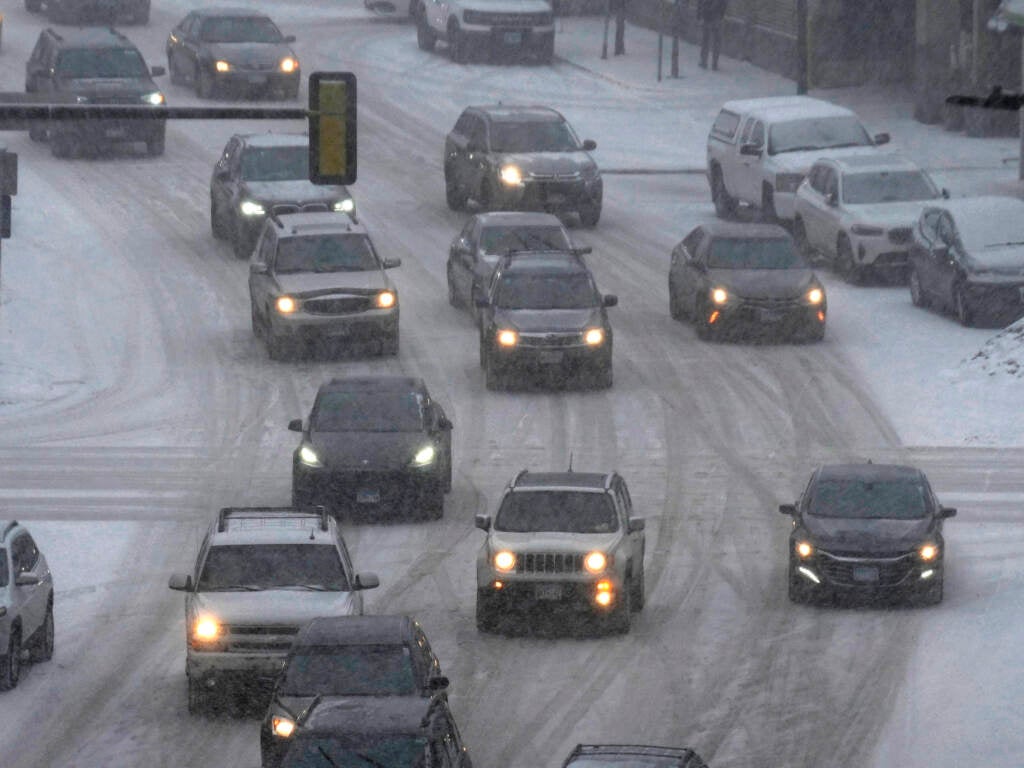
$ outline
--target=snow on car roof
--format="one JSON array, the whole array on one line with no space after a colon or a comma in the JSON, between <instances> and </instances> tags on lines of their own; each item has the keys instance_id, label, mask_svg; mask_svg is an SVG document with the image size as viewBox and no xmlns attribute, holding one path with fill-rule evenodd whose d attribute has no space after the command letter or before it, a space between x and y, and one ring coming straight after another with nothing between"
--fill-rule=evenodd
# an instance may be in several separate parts
<instances>
[{"instance_id":1,"label":"snow on car roof","mask_svg":"<svg viewBox=\"0 0 1024 768\"><path fill-rule=\"evenodd\" d=\"M248 146L266 147L289 146L297 146L308 147L309 141L308 135L303 133L276 133L268 132L257 134L240 134Z\"/></svg>"},{"instance_id":2,"label":"snow on car roof","mask_svg":"<svg viewBox=\"0 0 1024 768\"><path fill-rule=\"evenodd\" d=\"M278 220L285 231L280 233L278 237L299 236L318 234L345 233L357 233L366 234L365 227L361 224L353 221L347 213L342 212L320 211L314 212L305 212L279 215Z\"/></svg>"},{"instance_id":3,"label":"snow on car roof","mask_svg":"<svg viewBox=\"0 0 1024 768\"><path fill-rule=\"evenodd\" d=\"M503 105L479 105L475 108L488 115L494 121L518 121L527 120L537 122L560 122L564 120L563 116L552 108L544 106L514 105Z\"/></svg>"},{"instance_id":4,"label":"snow on car roof","mask_svg":"<svg viewBox=\"0 0 1024 768\"><path fill-rule=\"evenodd\" d=\"M294 512L277 514L246 514L226 517L224 531L215 530L210 540L211 546L232 545L287 544L329 544L334 542L330 531L322 530L320 516L312 514Z\"/></svg>"},{"instance_id":5,"label":"snow on car roof","mask_svg":"<svg viewBox=\"0 0 1024 768\"><path fill-rule=\"evenodd\" d=\"M553 214L541 212L511 211L499 211L475 214L482 226L500 225L505 226L524 226L543 225L562 226L561 221Z\"/></svg>"},{"instance_id":6,"label":"snow on car roof","mask_svg":"<svg viewBox=\"0 0 1024 768\"><path fill-rule=\"evenodd\" d=\"M823 100L800 96L789 96L785 97L770 97L731 101L724 104L723 109L754 116L775 122L805 118L814 118L834 116L855 116L851 110Z\"/></svg>"}]
</instances>

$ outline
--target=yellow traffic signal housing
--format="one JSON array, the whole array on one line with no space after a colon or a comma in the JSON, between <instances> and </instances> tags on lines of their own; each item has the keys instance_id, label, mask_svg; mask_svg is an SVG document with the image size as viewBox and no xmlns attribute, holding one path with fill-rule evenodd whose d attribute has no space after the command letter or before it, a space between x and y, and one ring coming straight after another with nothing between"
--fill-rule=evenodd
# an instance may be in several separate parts
<instances>
[{"instance_id":1,"label":"yellow traffic signal housing","mask_svg":"<svg viewBox=\"0 0 1024 768\"><path fill-rule=\"evenodd\" d=\"M328 185L347 185L356 181L356 76L350 72L313 72L309 79L309 178L313 183Z\"/></svg>"}]
</instances>

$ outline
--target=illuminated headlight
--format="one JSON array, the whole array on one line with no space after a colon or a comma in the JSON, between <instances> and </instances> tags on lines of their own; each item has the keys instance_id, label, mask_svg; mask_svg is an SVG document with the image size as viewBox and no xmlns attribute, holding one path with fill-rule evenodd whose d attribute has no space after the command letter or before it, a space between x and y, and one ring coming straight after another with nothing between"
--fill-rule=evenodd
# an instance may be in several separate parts
<instances>
[{"instance_id":1,"label":"illuminated headlight","mask_svg":"<svg viewBox=\"0 0 1024 768\"><path fill-rule=\"evenodd\" d=\"M728 302L729 298L729 293L725 288L717 287L712 290L710 295L713 303L717 305L722 305Z\"/></svg>"},{"instance_id":2,"label":"illuminated headlight","mask_svg":"<svg viewBox=\"0 0 1024 768\"><path fill-rule=\"evenodd\" d=\"M515 347L518 341L518 334L512 330L505 329L497 332L497 340L498 344L504 347Z\"/></svg>"},{"instance_id":3,"label":"illuminated headlight","mask_svg":"<svg viewBox=\"0 0 1024 768\"><path fill-rule=\"evenodd\" d=\"M294 298L287 296L281 296L276 299L275 305L278 312L282 314L292 314L297 310L298 305Z\"/></svg>"},{"instance_id":4,"label":"illuminated headlight","mask_svg":"<svg viewBox=\"0 0 1024 768\"><path fill-rule=\"evenodd\" d=\"M260 203L250 200L245 200L240 205L240 212L245 216L261 216L265 215L265 209Z\"/></svg>"},{"instance_id":5,"label":"illuminated headlight","mask_svg":"<svg viewBox=\"0 0 1024 768\"><path fill-rule=\"evenodd\" d=\"M382 291L381 293L377 294L375 302L377 307L386 309L395 306L396 302L396 295L391 291Z\"/></svg>"},{"instance_id":6,"label":"illuminated headlight","mask_svg":"<svg viewBox=\"0 0 1024 768\"><path fill-rule=\"evenodd\" d=\"M505 184L511 186L516 186L522 183L522 174L519 168L513 165L508 165L501 168L500 173L501 181Z\"/></svg>"},{"instance_id":7,"label":"illuminated headlight","mask_svg":"<svg viewBox=\"0 0 1024 768\"><path fill-rule=\"evenodd\" d=\"M213 618L208 616L198 618L193 627L193 639L202 642L211 642L217 640L221 633L221 626L219 622Z\"/></svg>"},{"instance_id":8,"label":"illuminated headlight","mask_svg":"<svg viewBox=\"0 0 1024 768\"><path fill-rule=\"evenodd\" d=\"M88 103L89 101L89 97L81 95L77 95L75 98L75 102L79 104Z\"/></svg>"},{"instance_id":9,"label":"illuminated headlight","mask_svg":"<svg viewBox=\"0 0 1024 768\"><path fill-rule=\"evenodd\" d=\"M314 449L307 444L303 444L299 450L299 459L302 464L312 467L321 467L322 463L318 455Z\"/></svg>"},{"instance_id":10,"label":"illuminated headlight","mask_svg":"<svg viewBox=\"0 0 1024 768\"><path fill-rule=\"evenodd\" d=\"M272 719L272 730L274 735L280 738L290 738L293 734L296 726L293 721L286 717L274 716Z\"/></svg>"},{"instance_id":11,"label":"illuminated headlight","mask_svg":"<svg viewBox=\"0 0 1024 768\"><path fill-rule=\"evenodd\" d=\"M282 72L291 73L299 70L299 64L296 58L290 57L285 57L280 62L279 67Z\"/></svg>"},{"instance_id":12,"label":"illuminated headlight","mask_svg":"<svg viewBox=\"0 0 1024 768\"><path fill-rule=\"evenodd\" d=\"M217 60L214 65L216 72L221 73L225 73L231 71L232 68L230 63L224 60Z\"/></svg>"},{"instance_id":13,"label":"illuminated headlight","mask_svg":"<svg viewBox=\"0 0 1024 768\"><path fill-rule=\"evenodd\" d=\"M420 449L415 455L412 461L412 465L420 467L427 466L433 463L436 457L436 451L433 445L427 445Z\"/></svg>"},{"instance_id":14,"label":"illuminated headlight","mask_svg":"<svg viewBox=\"0 0 1024 768\"><path fill-rule=\"evenodd\" d=\"M862 236L875 237L881 236L885 234L885 229L881 227L861 224L856 224L851 227L851 232L856 235Z\"/></svg>"},{"instance_id":15,"label":"illuminated headlight","mask_svg":"<svg viewBox=\"0 0 1024 768\"><path fill-rule=\"evenodd\" d=\"M604 340L604 331L600 328L593 328L586 330L583 337L586 344L590 346L597 346L602 344Z\"/></svg>"},{"instance_id":16,"label":"illuminated headlight","mask_svg":"<svg viewBox=\"0 0 1024 768\"><path fill-rule=\"evenodd\" d=\"M921 546L918 552L919 556L923 561L930 562L935 560L939 553L939 548L932 544L926 544Z\"/></svg>"},{"instance_id":17,"label":"illuminated headlight","mask_svg":"<svg viewBox=\"0 0 1024 768\"><path fill-rule=\"evenodd\" d=\"M824 292L821 288L815 287L808 290L805 296L807 302L812 305L820 305L824 299Z\"/></svg>"},{"instance_id":18,"label":"illuminated headlight","mask_svg":"<svg viewBox=\"0 0 1024 768\"><path fill-rule=\"evenodd\" d=\"M342 200L335 202L332 209L336 212L352 213L355 207L354 202L350 197Z\"/></svg>"},{"instance_id":19,"label":"illuminated headlight","mask_svg":"<svg viewBox=\"0 0 1024 768\"><path fill-rule=\"evenodd\" d=\"M584 558L583 563L587 571L594 574L603 572L607 566L607 558L604 553L597 551L589 552Z\"/></svg>"},{"instance_id":20,"label":"illuminated headlight","mask_svg":"<svg viewBox=\"0 0 1024 768\"><path fill-rule=\"evenodd\" d=\"M164 95L158 91L146 94L141 97L143 102L155 106L164 104L165 100Z\"/></svg>"},{"instance_id":21,"label":"illuminated headlight","mask_svg":"<svg viewBox=\"0 0 1024 768\"><path fill-rule=\"evenodd\" d=\"M791 193L795 192L805 177L801 174L778 174L776 177L776 191L784 193Z\"/></svg>"},{"instance_id":22,"label":"illuminated headlight","mask_svg":"<svg viewBox=\"0 0 1024 768\"><path fill-rule=\"evenodd\" d=\"M493 562L494 567L497 571L504 572L510 572L515 568L516 562L516 558L515 554L509 551L499 551L494 555Z\"/></svg>"},{"instance_id":23,"label":"illuminated headlight","mask_svg":"<svg viewBox=\"0 0 1024 768\"><path fill-rule=\"evenodd\" d=\"M795 551L798 557L805 559L809 558L814 552L813 546L808 541L800 541L795 544Z\"/></svg>"}]
</instances>

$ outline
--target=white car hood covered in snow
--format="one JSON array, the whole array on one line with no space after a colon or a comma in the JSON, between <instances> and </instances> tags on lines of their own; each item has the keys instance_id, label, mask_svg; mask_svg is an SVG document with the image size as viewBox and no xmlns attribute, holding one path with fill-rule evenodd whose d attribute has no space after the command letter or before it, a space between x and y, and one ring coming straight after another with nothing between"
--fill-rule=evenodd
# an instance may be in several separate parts
<instances>
[{"instance_id":1,"label":"white car hood covered in snow","mask_svg":"<svg viewBox=\"0 0 1024 768\"><path fill-rule=\"evenodd\" d=\"M859 222L888 228L914 225L924 208L935 203L932 199L923 201L891 202L864 204L844 204L845 211Z\"/></svg>"},{"instance_id":2,"label":"white car hood covered in snow","mask_svg":"<svg viewBox=\"0 0 1024 768\"><path fill-rule=\"evenodd\" d=\"M239 624L254 625L265 624L303 626L314 618L322 616L344 616L360 614L360 603L355 592L329 591L318 591L296 588L255 591L229 591L196 593L192 595L191 607L196 615L210 615L223 625Z\"/></svg>"},{"instance_id":3,"label":"white car hood covered in snow","mask_svg":"<svg viewBox=\"0 0 1024 768\"><path fill-rule=\"evenodd\" d=\"M509 532L492 530L490 544L492 551L509 550L516 552L547 553L570 552L583 554L596 550L608 552L618 543L621 532L587 534L560 532Z\"/></svg>"},{"instance_id":4,"label":"white car hood covered in snow","mask_svg":"<svg viewBox=\"0 0 1024 768\"><path fill-rule=\"evenodd\" d=\"M289 294L300 295L309 291L323 291L333 289L338 293L344 293L346 289L361 292L368 290L382 290L389 287L380 270L369 270L354 272L307 272L278 274L276 278L281 290Z\"/></svg>"},{"instance_id":5,"label":"white car hood covered in snow","mask_svg":"<svg viewBox=\"0 0 1024 768\"><path fill-rule=\"evenodd\" d=\"M460 3L464 8L484 11L506 13L538 13L551 12L551 5L545 0L464 0Z\"/></svg>"}]
</instances>

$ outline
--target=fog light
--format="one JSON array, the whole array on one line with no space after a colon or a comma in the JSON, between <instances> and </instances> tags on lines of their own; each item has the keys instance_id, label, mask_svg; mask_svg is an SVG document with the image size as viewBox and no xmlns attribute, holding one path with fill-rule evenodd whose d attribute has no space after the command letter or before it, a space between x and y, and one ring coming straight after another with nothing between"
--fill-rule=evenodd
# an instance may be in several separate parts
<instances>
[{"instance_id":1,"label":"fog light","mask_svg":"<svg viewBox=\"0 0 1024 768\"><path fill-rule=\"evenodd\" d=\"M799 567L798 572L816 584L821 584L820 579L810 569L803 567Z\"/></svg>"},{"instance_id":2,"label":"fog light","mask_svg":"<svg viewBox=\"0 0 1024 768\"><path fill-rule=\"evenodd\" d=\"M223 60L219 60L215 62L215 68L217 72L221 73L225 73L231 70L231 66L229 62Z\"/></svg>"},{"instance_id":3,"label":"fog light","mask_svg":"<svg viewBox=\"0 0 1024 768\"><path fill-rule=\"evenodd\" d=\"M504 588L504 583L501 581L497 581L497 580L493 582L493 588L497 590L500 590Z\"/></svg>"},{"instance_id":4,"label":"fog light","mask_svg":"<svg viewBox=\"0 0 1024 768\"><path fill-rule=\"evenodd\" d=\"M931 578L934 574L934 570L930 569L922 572L920 576L920 580L925 580Z\"/></svg>"},{"instance_id":5,"label":"fog light","mask_svg":"<svg viewBox=\"0 0 1024 768\"><path fill-rule=\"evenodd\" d=\"M500 330L497 335L497 340L500 346L511 347L516 345L518 340L516 332L511 330Z\"/></svg>"},{"instance_id":6,"label":"fog light","mask_svg":"<svg viewBox=\"0 0 1024 768\"><path fill-rule=\"evenodd\" d=\"M817 318L820 322L824 323L825 321L825 315L824 311L819 310L817 313Z\"/></svg>"},{"instance_id":7,"label":"fog light","mask_svg":"<svg viewBox=\"0 0 1024 768\"><path fill-rule=\"evenodd\" d=\"M811 556L814 551L813 547L809 542L801 541L795 545L795 551L799 557L805 559Z\"/></svg>"},{"instance_id":8,"label":"fog light","mask_svg":"<svg viewBox=\"0 0 1024 768\"><path fill-rule=\"evenodd\" d=\"M609 592L598 592L595 596L595 602L602 607L606 607L610 605L612 601L612 594Z\"/></svg>"}]
</instances>

